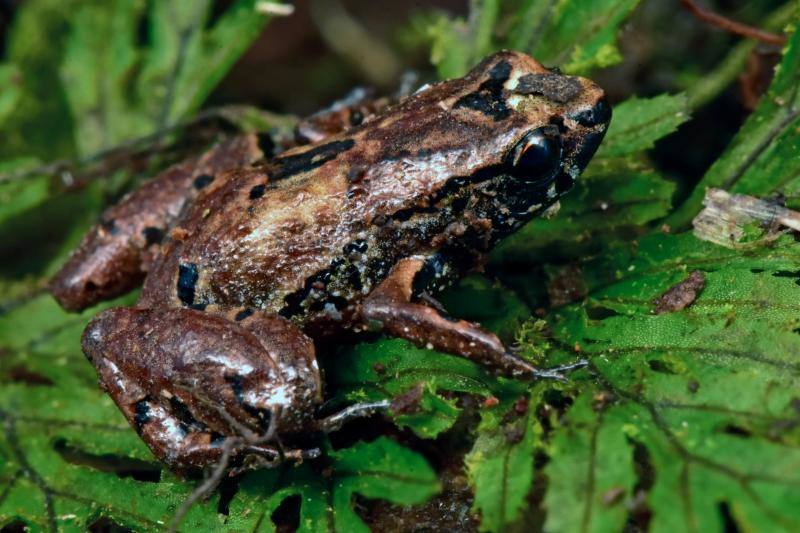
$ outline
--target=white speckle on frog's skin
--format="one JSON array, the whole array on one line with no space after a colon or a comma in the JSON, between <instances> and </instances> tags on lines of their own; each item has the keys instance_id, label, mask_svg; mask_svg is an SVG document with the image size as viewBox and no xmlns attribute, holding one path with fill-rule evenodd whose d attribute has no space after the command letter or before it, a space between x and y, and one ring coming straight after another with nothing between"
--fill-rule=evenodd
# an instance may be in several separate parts
<instances>
[{"instance_id":1,"label":"white speckle on frog's skin","mask_svg":"<svg viewBox=\"0 0 800 533\"><path fill-rule=\"evenodd\" d=\"M292 381L294 380L299 376L294 366L290 364L286 365L282 365L282 371L284 376L287 381Z\"/></svg>"},{"instance_id":2,"label":"white speckle on frog's skin","mask_svg":"<svg viewBox=\"0 0 800 533\"><path fill-rule=\"evenodd\" d=\"M164 430L167 436L166 439L175 442L180 442L186 435L186 433L175 420L164 408L159 405L150 405L150 416L155 418L162 422Z\"/></svg>"},{"instance_id":3,"label":"white speckle on frog's skin","mask_svg":"<svg viewBox=\"0 0 800 533\"><path fill-rule=\"evenodd\" d=\"M514 69L510 74L504 85L505 89L510 90L508 91L513 91L517 88L520 78L524 73L518 69Z\"/></svg>"},{"instance_id":4,"label":"white speckle on frog's skin","mask_svg":"<svg viewBox=\"0 0 800 533\"><path fill-rule=\"evenodd\" d=\"M293 392L293 388L291 388L287 385L281 385L274 390L270 399L269 406L278 406L285 407L291 405L292 401Z\"/></svg>"},{"instance_id":5,"label":"white speckle on frog's skin","mask_svg":"<svg viewBox=\"0 0 800 533\"><path fill-rule=\"evenodd\" d=\"M507 96L506 101L507 105L515 110L518 110L520 105L524 100L523 96L516 95L512 95L508 97Z\"/></svg>"},{"instance_id":6,"label":"white speckle on frog's skin","mask_svg":"<svg viewBox=\"0 0 800 533\"><path fill-rule=\"evenodd\" d=\"M336 308L334 304L330 303L326 303L324 306L324 312L327 316L333 320L337 321L341 321L343 317L341 313Z\"/></svg>"},{"instance_id":7,"label":"white speckle on frog's skin","mask_svg":"<svg viewBox=\"0 0 800 533\"><path fill-rule=\"evenodd\" d=\"M423 92L427 90L431 87L431 84L427 83L418 88L413 94L418 94Z\"/></svg>"}]
</instances>

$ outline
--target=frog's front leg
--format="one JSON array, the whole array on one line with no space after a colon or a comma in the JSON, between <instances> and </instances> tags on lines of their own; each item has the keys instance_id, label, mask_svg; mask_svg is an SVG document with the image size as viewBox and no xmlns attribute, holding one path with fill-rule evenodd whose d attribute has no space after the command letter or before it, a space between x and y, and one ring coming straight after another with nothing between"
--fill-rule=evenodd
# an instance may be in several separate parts
<instances>
[{"instance_id":1,"label":"frog's front leg","mask_svg":"<svg viewBox=\"0 0 800 533\"><path fill-rule=\"evenodd\" d=\"M50 282L51 291L63 308L70 310L81 310L101 301L123 294L133 288L140 282L148 268L148 263L157 252L159 243L186 203L191 201L202 189L210 185L218 174L228 169L247 166L262 157L255 135L243 135L220 142L198 158L194 158L169 168L127 195L121 201L104 212L99 223L89 230L80 245Z\"/></svg>"},{"instance_id":2,"label":"frog's front leg","mask_svg":"<svg viewBox=\"0 0 800 533\"><path fill-rule=\"evenodd\" d=\"M408 340L418 345L465 357L507 375L523 377L539 377L563 379L561 372L585 366L585 362L552 369L539 369L508 350L496 335L471 322L450 317L438 309L413 301L415 280L430 258L421 256L402 259L381 283L365 300L362 311L363 318L369 325L378 324L387 334Z\"/></svg>"},{"instance_id":3,"label":"frog's front leg","mask_svg":"<svg viewBox=\"0 0 800 533\"><path fill-rule=\"evenodd\" d=\"M101 313L87 327L83 337L83 350L97 370L100 383L156 456L178 470L207 467L218 463L227 445L235 468L265 467L287 458L301 459L316 456L318 450L283 450L272 436L276 433L296 433L312 419L314 408L321 398L313 344L301 331L285 319L256 313L239 313L239 321L190 309L154 309L116 308Z\"/></svg>"}]
</instances>

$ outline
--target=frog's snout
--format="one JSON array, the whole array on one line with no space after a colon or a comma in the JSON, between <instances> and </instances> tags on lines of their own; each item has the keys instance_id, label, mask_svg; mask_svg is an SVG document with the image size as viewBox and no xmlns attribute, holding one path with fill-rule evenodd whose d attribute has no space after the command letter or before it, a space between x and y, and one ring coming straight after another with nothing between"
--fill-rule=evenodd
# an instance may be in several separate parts
<instances>
[{"instance_id":1,"label":"frog's snout","mask_svg":"<svg viewBox=\"0 0 800 533\"><path fill-rule=\"evenodd\" d=\"M578 122L587 127L602 126L608 127L607 126L611 119L612 113L611 107L605 95L602 95L592 107L582 113Z\"/></svg>"}]
</instances>

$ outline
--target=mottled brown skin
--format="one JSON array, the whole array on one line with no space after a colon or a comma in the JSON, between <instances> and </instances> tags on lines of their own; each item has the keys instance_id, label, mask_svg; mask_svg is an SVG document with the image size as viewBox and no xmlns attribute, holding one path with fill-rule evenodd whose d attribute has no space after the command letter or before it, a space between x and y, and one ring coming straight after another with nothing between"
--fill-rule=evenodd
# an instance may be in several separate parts
<instances>
[{"instance_id":1,"label":"mottled brown skin","mask_svg":"<svg viewBox=\"0 0 800 533\"><path fill-rule=\"evenodd\" d=\"M128 292L141 282L166 232L189 202L220 173L228 169L246 167L262 157L255 135L243 135L220 142L203 155L172 166L122 199L103 214L101 221L87 233L68 261L51 280L50 290L65 309L76 311Z\"/></svg>"},{"instance_id":2,"label":"mottled brown skin","mask_svg":"<svg viewBox=\"0 0 800 533\"><path fill-rule=\"evenodd\" d=\"M385 109L395 101L391 98L374 98L370 91L362 88L355 89L344 98L324 109L307 117L299 122L295 129L295 138L299 144L317 143L353 127L358 126L370 119L377 113Z\"/></svg>"},{"instance_id":3,"label":"mottled brown skin","mask_svg":"<svg viewBox=\"0 0 800 533\"><path fill-rule=\"evenodd\" d=\"M465 77L426 87L360 125L250 168L241 168L216 176L183 211L151 263L137 307L107 310L92 321L84 334L84 351L99 371L101 383L156 455L175 468L202 467L218 461L223 438L266 433L271 427L284 436L326 426L310 418L322 395L313 344L335 332L376 329L429 347L467 357L504 374L523 377L557 377L513 355L496 336L474 324L450 318L427 302L425 297L473 268L498 239L517 229L567 191L597 149L611 115L601 90L589 80L555 74L523 54L503 51L486 59ZM261 466L279 453L274 445L237 447L236 460ZM55 294L67 307L81 295L65 299ZM91 258L92 249L78 252Z\"/></svg>"}]
</instances>

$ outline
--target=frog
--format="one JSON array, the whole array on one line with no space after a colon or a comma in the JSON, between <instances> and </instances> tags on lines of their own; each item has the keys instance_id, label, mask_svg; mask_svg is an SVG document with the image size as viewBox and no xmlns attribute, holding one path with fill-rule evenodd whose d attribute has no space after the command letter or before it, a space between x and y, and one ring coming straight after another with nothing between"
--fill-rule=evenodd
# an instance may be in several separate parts
<instances>
[{"instance_id":1,"label":"frog","mask_svg":"<svg viewBox=\"0 0 800 533\"><path fill-rule=\"evenodd\" d=\"M209 467L229 456L236 468L258 468L319 456L319 448L292 447L304 434L335 431L347 420L386 408L386 402L353 405L326 417L318 416L324 399L322 376L316 353L344 334L376 333L407 340L430 351L464 357L498 374L519 379L561 378L582 362L555 368L538 368L478 324L449 315L435 295L465 275L481 268L492 246L550 208L571 188L600 145L612 116L604 91L593 81L547 68L523 52L500 51L485 58L464 76L424 86L392 104L341 122L339 129L317 115L311 141L270 157L255 134L225 140L202 156L162 173L109 208L50 284L53 295L66 309L79 310L122 293L144 281L135 306L106 308L89 322L82 336L82 349L96 370L99 382L156 457L177 471Z\"/></svg>"}]
</instances>

